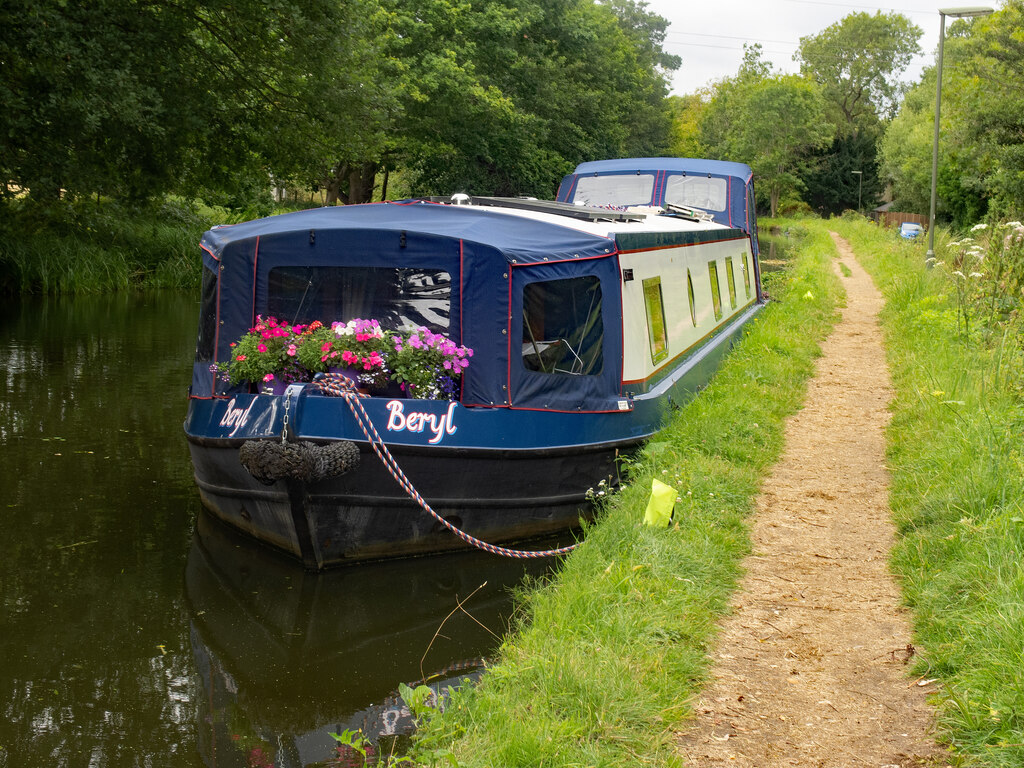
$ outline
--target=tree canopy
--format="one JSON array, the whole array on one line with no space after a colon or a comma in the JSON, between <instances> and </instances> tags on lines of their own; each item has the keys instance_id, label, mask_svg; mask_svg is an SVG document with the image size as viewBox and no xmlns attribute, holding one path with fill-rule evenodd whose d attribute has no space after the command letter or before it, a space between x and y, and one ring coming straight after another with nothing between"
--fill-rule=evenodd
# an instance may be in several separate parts
<instances>
[{"instance_id":1,"label":"tree canopy","mask_svg":"<svg viewBox=\"0 0 1024 768\"><path fill-rule=\"evenodd\" d=\"M666 151L668 142L667 73L680 63L662 49L667 22L633 0L382 0L284 0L269 5L251 0L100 0L82 4L51 0L10 0L0 10L0 169L6 196L24 192L40 202L93 194L134 201L174 192L232 200L284 181L325 187L331 200L354 202L370 199L380 172L401 169L416 191L551 194L560 176L581 159Z\"/></svg>"}]
</instances>

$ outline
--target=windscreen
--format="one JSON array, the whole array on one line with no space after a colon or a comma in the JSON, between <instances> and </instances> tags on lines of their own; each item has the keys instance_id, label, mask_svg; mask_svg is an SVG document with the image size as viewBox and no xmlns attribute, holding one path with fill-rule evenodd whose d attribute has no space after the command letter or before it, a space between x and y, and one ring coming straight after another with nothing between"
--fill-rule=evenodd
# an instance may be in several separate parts
<instances>
[{"instance_id":1,"label":"windscreen","mask_svg":"<svg viewBox=\"0 0 1024 768\"><path fill-rule=\"evenodd\" d=\"M581 176L577 183L572 202L596 206L621 206L648 205L652 203L655 178L653 174L614 174L598 176Z\"/></svg>"},{"instance_id":2,"label":"windscreen","mask_svg":"<svg viewBox=\"0 0 1024 768\"><path fill-rule=\"evenodd\" d=\"M375 319L387 330L408 330L423 325L437 333L448 332L450 320L451 278L447 271L435 269L365 267L289 267L271 268L268 278L268 314L291 323L347 321L356 318Z\"/></svg>"}]
</instances>

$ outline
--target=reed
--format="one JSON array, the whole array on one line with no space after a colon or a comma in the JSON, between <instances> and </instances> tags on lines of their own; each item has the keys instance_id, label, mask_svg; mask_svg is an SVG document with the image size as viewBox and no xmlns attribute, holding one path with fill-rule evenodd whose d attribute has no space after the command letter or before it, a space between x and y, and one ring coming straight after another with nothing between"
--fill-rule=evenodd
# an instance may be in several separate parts
<instances>
[{"instance_id":1,"label":"reed","mask_svg":"<svg viewBox=\"0 0 1024 768\"><path fill-rule=\"evenodd\" d=\"M195 288L201 279L199 239L212 222L213 210L195 211L180 204L167 203L159 208L128 211L111 204L91 204L44 212L19 210L16 203L8 203L0 220L0 292L65 294L111 292L135 288Z\"/></svg>"},{"instance_id":2,"label":"reed","mask_svg":"<svg viewBox=\"0 0 1024 768\"><path fill-rule=\"evenodd\" d=\"M682 409L633 462L625 463L626 486L605 504L597 522L587 527L584 544L567 558L549 583L533 585L519 593L520 622L479 685L458 690L444 712L427 718L417 735L414 758L421 765L455 758L463 766L678 765L672 735L689 713L690 703L707 671L707 649L738 577L740 560L750 547L745 521L763 477L781 452L784 420L800 406L820 343L833 323L841 289L829 266L835 249L825 233L809 235L790 269L772 278L772 300L733 350L709 387ZM652 481L656 478L675 487L680 497L669 529L655 529L641 524Z\"/></svg>"},{"instance_id":3,"label":"reed","mask_svg":"<svg viewBox=\"0 0 1024 768\"><path fill-rule=\"evenodd\" d=\"M913 611L918 674L940 679L939 708L941 735L971 764L1008 767L1024 765L1024 451L1024 369L1019 322L1019 295L1007 275L1019 267L1019 254L1007 250L1001 267L994 257L1011 228L994 226L972 234L987 256L973 281L990 287L983 296L965 294L963 282L972 276L956 263L963 239L938 238L937 259L952 268L925 267L924 243L901 243L894 235L863 221L838 221L833 224L847 238L887 299L882 317L888 356L897 393L888 434L888 460L892 473L891 504L900 537L891 563L901 578L906 601ZM997 269L1003 278L992 280Z\"/></svg>"}]
</instances>

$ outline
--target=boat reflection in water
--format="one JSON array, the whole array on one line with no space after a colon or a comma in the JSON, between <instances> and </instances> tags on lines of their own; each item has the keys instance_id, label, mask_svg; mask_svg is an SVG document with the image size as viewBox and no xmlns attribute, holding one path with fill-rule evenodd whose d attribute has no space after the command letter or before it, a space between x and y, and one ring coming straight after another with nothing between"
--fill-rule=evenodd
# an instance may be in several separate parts
<instances>
[{"instance_id":1,"label":"boat reflection in water","mask_svg":"<svg viewBox=\"0 0 1024 768\"><path fill-rule=\"evenodd\" d=\"M335 741L330 733L361 729L368 742L368 755L391 753L397 740L413 731L413 719L397 691L398 685L425 683L439 691L480 675L484 658L494 650L508 629L512 606L510 589L528 574L541 577L556 564L550 560L513 560L475 551L422 559L400 560L316 573L240 535L203 513L199 518L185 573L193 650L203 693L198 715L198 744L206 764L220 768L266 766L282 767L360 765L360 759Z\"/></svg>"}]
</instances>

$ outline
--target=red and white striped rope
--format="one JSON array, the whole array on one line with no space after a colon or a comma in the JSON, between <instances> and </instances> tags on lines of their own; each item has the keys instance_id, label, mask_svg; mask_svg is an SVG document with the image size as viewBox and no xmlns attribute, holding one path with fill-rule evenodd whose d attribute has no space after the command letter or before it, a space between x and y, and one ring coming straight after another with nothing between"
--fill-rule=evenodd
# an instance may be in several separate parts
<instances>
[{"instance_id":1,"label":"red and white striped rope","mask_svg":"<svg viewBox=\"0 0 1024 768\"><path fill-rule=\"evenodd\" d=\"M513 549L496 546L480 540L463 531L436 513L415 488L392 455L360 402L361 395L355 390L353 381L341 374L326 373L316 379L312 384L327 395L344 397L358 425L372 448L395 480L419 506L458 537L473 546L496 555L522 559L547 557L565 554L575 549L580 542L563 547L549 550L534 551Z\"/></svg>"}]
</instances>

